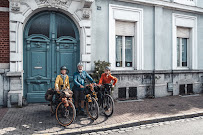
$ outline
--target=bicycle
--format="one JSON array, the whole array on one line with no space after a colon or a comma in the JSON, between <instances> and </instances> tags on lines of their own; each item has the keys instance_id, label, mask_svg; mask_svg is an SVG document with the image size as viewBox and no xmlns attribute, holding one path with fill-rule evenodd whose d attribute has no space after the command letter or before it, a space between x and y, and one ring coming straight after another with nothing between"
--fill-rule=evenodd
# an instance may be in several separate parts
<instances>
[{"instance_id":1,"label":"bicycle","mask_svg":"<svg viewBox=\"0 0 203 135\"><path fill-rule=\"evenodd\" d=\"M76 116L76 112L75 107L72 101L72 93L70 93L70 91L65 89L61 89L63 90L60 90L60 94L58 94L55 90L52 94L54 95L52 95L52 99L50 100L49 98L51 110L51 114L54 115L55 113L56 118L60 125L64 126L68 126L69 125L74 121Z\"/></svg>"},{"instance_id":2,"label":"bicycle","mask_svg":"<svg viewBox=\"0 0 203 135\"><path fill-rule=\"evenodd\" d=\"M112 116L114 109L114 101L111 95L112 88L112 84L106 84L102 85L102 87L98 88L97 87L98 95L98 101L99 107L101 107L104 111L105 116L108 117Z\"/></svg>"},{"instance_id":3,"label":"bicycle","mask_svg":"<svg viewBox=\"0 0 203 135\"><path fill-rule=\"evenodd\" d=\"M93 84L90 84L86 85L86 86L84 90L85 96L85 100L87 112L90 117L92 120L96 120L98 118L99 108L97 101L97 96L95 90L94 92L94 88Z\"/></svg>"}]
</instances>

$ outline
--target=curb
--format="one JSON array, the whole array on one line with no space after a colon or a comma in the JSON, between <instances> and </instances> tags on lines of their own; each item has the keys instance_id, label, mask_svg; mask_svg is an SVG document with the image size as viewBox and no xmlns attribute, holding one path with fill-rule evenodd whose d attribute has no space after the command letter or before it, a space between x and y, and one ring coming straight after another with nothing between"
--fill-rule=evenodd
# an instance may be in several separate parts
<instances>
[{"instance_id":1,"label":"curb","mask_svg":"<svg viewBox=\"0 0 203 135\"><path fill-rule=\"evenodd\" d=\"M83 134L87 133L103 131L116 129L121 128L123 128L131 126L137 126L146 124L150 124L160 122L162 122L176 120L188 118L191 118L196 117L203 116L203 112L199 112L201 113L195 113L179 115L172 116L166 117L155 118L151 118L144 120L137 120L125 122L114 124L104 126L100 127L96 127L80 129L67 129L63 131L56 133L59 134L68 134L72 135L79 134Z\"/></svg>"}]
</instances>

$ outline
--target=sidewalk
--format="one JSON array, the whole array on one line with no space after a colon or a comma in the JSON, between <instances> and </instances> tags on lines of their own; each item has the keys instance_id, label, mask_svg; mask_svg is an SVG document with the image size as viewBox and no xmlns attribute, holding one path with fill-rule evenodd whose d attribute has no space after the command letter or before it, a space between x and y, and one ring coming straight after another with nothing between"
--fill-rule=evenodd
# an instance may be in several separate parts
<instances>
[{"instance_id":1,"label":"sidewalk","mask_svg":"<svg viewBox=\"0 0 203 135\"><path fill-rule=\"evenodd\" d=\"M0 117L0 134L57 134L78 133L83 132L81 133L89 132L95 130L113 129L120 127L125 127L131 125L138 125L170 120L203 115L203 94L198 96L185 97L175 96L167 97L152 99L144 99L144 101L117 102L115 104L115 110L113 116L108 119L101 115L99 117L96 121L91 121L90 118L81 116L77 117L75 122L68 127L64 127L60 126L56 120L55 116L50 116L50 107L45 104L29 104L28 106L21 108L10 108L6 113L5 108L0 108L0 114L7 113L2 117Z\"/></svg>"}]
</instances>

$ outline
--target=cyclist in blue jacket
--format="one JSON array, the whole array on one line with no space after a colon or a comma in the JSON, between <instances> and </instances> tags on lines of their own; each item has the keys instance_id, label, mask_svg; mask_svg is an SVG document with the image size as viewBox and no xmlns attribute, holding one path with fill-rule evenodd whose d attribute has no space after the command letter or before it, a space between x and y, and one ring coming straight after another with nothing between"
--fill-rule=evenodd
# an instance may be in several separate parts
<instances>
[{"instance_id":1,"label":"cyclist in blue jacket","mask_svg":"<svg viewBox=\"0 0 203 135\"><path fill-rule=\"evenodd\" d=\"M85 98L84 89L86 81L85 80L86 78L90 81L94 83L95 83L92 78L87 72L83 70L83 65L82 63L78 63L77 67L78 69L78 71L74 73L74 78L73 76L74 84L74 88L73 86L74 93L75 105L77 113L78 113L78 102L80 98L81 104L81 114L84 115L84 102Z\"/></svg>"}]
</instances>

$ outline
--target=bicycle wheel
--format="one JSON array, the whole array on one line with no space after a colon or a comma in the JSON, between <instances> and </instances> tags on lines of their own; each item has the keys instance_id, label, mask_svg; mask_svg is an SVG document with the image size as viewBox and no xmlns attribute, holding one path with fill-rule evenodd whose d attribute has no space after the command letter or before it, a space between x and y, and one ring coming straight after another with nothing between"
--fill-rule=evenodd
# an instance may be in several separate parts
<instances>
[{"instance_id":1,"label":"bicycle wheel","mask_svg":"<svg viewBox=\"0 0 203 135\"><path fill-rule=\"evenodd\" d=\"M92 98L92 102L90 102L86 101L86 106L87 112L90 117L92 120L96 120L98 118L99 108L98 104L95 98L93 96Z\"/></svg>"},{"instance_id":2,"label":"bicycle wheel","mask_svg":"<svg viewBox=\"0 0 203 135\"><path fill-rule=\"evenodd\" d=\"M113 113L114 109L114 101L112 97L110 95L106 94L105 94L103 102L104 112L104 113L106 117L110 117Z\"/></svg>"},{"instance_id":3,"label":"bicycle wheel","mask_svg":"<svg viewBox=\"0 0 203 135\"><path fill-rule=\"evenodd\" d=\"M61 101L57 107L56 112L56 118L60 125L61 124L63 126L67 126L71 124L75 119L76 115L76 112L75 107L72 102L68 101L69 106L67 107L66 108L62 102Z\"/></svg>"}]
</instances>

